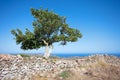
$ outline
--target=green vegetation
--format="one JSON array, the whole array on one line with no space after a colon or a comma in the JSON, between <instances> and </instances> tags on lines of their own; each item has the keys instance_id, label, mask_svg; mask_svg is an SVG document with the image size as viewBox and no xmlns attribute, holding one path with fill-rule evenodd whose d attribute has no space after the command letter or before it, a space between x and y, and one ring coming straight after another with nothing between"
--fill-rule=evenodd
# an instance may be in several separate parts
<instances>
[{"instance_id":1,"label":"green vegetation","mask_svg":"<svg viewBox=\"0 0 120 80\"><path fill-rule=\"evenodd\" d=\"M60 57L56 56L51 56L48 58L53 59L58 59Z\"/></svg>"},{"instance_id":2,"label":"green vegetation","mask_svg":"<svg viewBox=\"0 0 120 80\"><path fill-rule=\"evenodd\" d=\"M48 11L48 9L42 10L44 9L33 9L32 7L31 12L35 19L32 24L33 26L33 31L31 31L28 29L27 28L24 34L20 29L12 30L11 32L15 37L16 42L17 44L21 44L21 49L27 50L30 49L37 49L45 46L46 48L44 57L47 58L49 57L52 50L49 49L53 49L53 43L58 42L62 43L60 44L62 45L66 45L67 42L76 42L80 37L81 39L82 35L78 29L74 29L69 27L69 26L66 22L66 17L62 16L60 16L52 11Z\"/></svg>"},{"instance_id":3,"label":"green vegetation","mask_svg":"<svg viewBox=\"0 0 120 80\"><path fill-rule=\"evenodd\" d=\"M19 54L20 56L25 57L31 57L29 55L25 54Z\"/></svg>"},{"instance_id":4,"label":"green vegetation","mask_svg":"<svg viewBox=\"0 0 120 80\"><path fill-rule=\"evenodd\" d=\"M68 78L70 75L70 71L64 71L60 73L59 76L63 78L64 79Z\"/></svg>"}]
</instances>

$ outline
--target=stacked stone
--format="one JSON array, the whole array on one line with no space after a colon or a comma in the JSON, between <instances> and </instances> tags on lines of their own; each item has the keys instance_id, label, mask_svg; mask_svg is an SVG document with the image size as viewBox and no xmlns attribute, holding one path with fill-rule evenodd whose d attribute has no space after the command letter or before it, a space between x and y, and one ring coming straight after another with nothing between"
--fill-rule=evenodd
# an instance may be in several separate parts
<instances>
[{"instance_id":1,"label":"stacked stone","mask_svg":"<svg viewBox=\"0 0 120 80\"><path fill-rule=\"evenodd\" d=\"M57 59L54 61L51 60L53 59L47 59L49 60L44 59L41 57L32 56L27 58L23 58L19 55L15 56L11 55L4 55L0 56L0 80L12 80L16 78L18 79L16 80L30 80L32 79L30 75L32 75L38 73L42 76L44 77L46 76L50 77L50 74L48 73L51 73L51 76L54 76L58 74L64 70L67 69L75 69L79 70L79 67L82 66L86 66L94 63L100 60L104 60L109 64L115 64L120 66L120 59L116 57L112 56L104 55L94 55L78 59L71 59L73 60L67 59L69 60L65 59Z\"/></svg>"}]
</instances>

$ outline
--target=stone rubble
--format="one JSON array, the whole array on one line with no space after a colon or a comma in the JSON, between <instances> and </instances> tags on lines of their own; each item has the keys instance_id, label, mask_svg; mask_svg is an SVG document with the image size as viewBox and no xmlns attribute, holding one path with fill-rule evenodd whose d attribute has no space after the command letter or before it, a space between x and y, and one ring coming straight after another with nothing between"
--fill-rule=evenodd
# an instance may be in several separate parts
<instances>
[{"instance_id":1,"label":"stone rubble","mask_svg":"<svg viewBox=\"0 0 120 80\"><path fill-rule=\"evenodd\" d=\"M39 74L41 75L39 76L48 77L52 77L50 76L54 77L61 72L66 69L72 69L70 70L75 69L77 71L78 71L80 66L87 66L91 64L96 63L96 61L103 60L108 64L111 65L120 66L120 58L114 56L102 55L93 55L86 57L78 59L71 59L73 60L67 59L48 59L48 60L41 58L43 57L39 57L33 56L24 58L19 55L2 55L4 54L0 55L0 80L15 80L13 79L18 80L32 80L31 76L29 75L33 75L38 73ZM85 69L81 69L82 73L83 72L87 71Z\"/></svg>"}]
</instances>

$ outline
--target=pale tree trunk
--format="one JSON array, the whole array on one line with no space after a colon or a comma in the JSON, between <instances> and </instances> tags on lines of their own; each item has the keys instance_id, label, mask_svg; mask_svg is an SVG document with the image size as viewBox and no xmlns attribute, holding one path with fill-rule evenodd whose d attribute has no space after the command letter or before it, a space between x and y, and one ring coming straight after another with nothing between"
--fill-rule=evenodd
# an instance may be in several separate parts
<instances>
[{"instance_id":1,"label":"pale tree trunk","mask_svg":"<svg viewBox=\"0 0 120 80\"><path fill-rule=\"evenodd\" d=\"M51 44L49 47L49 53L52 53L53 47Z\"/></svg>"},{"instance_id":2,"label":"pale tree trunk","mask_svg":"<svg viewBox=\"0 0 120 80\"><path fill-rule=\"evenodd\" d=\"M53 50L52 46L53 45L49 46L46 46L45 48L45 52L43 56L44 58L48 59L51 53L52 53L52 48Z\"/></svg>"},{"instance_id":3,"label":"pale tree trunk","mask_svg":"<svg viewBox=\"0 0 120 80\"><path fill-rule=\"evenodd\" d=\"M52 45L48 46L48 44L44 39L43 41L46 46L45 48L45 52L43 56L44 58L48 59L50 55L52 52L53 46Z\"/></svg>"}]
</instances>

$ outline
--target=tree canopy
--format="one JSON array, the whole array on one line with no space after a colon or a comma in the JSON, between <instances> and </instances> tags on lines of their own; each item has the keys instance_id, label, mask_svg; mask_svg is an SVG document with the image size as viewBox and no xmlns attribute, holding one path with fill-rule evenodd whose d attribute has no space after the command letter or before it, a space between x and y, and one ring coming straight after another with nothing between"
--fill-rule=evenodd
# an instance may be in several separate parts
<instances>
[{"instance_id":1,"label":"tree canopy","mask_svg":"<svg viewBox=\"0 0 120 80\"><path fill-rule=\"evenodd\" d=\"M53 45L53 43L58 42L62 43L60 44L62 45L66 45L67 42L76 42L80 37L81 39L82 35L79 30L72 28L70 28L66 21L66 17L62 16L60 16L52 11L50 11L47 9L36 9L32 8L31 11L31 12L35 19L32 24L33 26L33 31L31 31L28 29L27 28L24 34L20 29L12 30L11 32L15 37L16 42L17 44L21 44L21 48L25 50L32 49L38 49L38 48L46 46L47 45L43 42L46 41L48 44L48 46Z\"/></svg>"}]
</instances>

